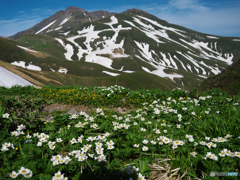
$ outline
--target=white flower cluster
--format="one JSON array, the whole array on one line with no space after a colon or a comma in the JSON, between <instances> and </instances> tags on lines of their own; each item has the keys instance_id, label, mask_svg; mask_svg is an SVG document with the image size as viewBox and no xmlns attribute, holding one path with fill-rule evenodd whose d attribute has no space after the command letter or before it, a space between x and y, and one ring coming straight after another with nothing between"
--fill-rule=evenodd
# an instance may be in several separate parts
<instances>
[{"instance_id":1,"label":"white flower cluster","mask_svg":"<svg viewBox=\"0 0 240 180\"><path fill-rule=\"evenodd\" d=\"M26 129L25 125L22 124L18 126L16 131L11 132L12 137L13 136L17 136L16 137L20 135L21 134L26 134L22 131L20 131Z\"/></svg>"},{"instance_id":2,"label":"white flower cluster","mask_svg":"<svg viewBox=\"0 0 240 180\"><path fill-rule=\"evenodd\" d=\"M11 178L15 178L19 175L23 175L25 178L29 178L32 177L32 171L29 169L22 167L21 167L19 171L18 172L17 174L14 170L10 175Z\"/></svg>"},{"instance_id":3,"label":"white flower cluster","mask_svg":"<svg viewBox=\"0 0 240 180\"><path fill-rule=\"evenodd\" d=\"M9 149L8 148L12 147L10 148L14 149L14 147L12 143L8 143L6 142L3 144L2 145L1 151L8 151Z\"/></svg>"},{"instance_id":4,"label":"white flower cluster","mask_svg":"<svg viewBox=\"0 0 240 180\"><path fill-rule=\"evenodd\" d=\"M52 156L51 161L52 161L54 166L57 165L62 164L66 164L66 165L71 161L70 157L67 156L63 158L61 155L55 155L57 156Z\"/></svg>"},{"instance_id":5,"label":"white flower cluster","mask_svg":"<svg viewBox=\"0 0 240 180\"><path fill-rule=\"evenodd\" d=\"M65 175L60 173L62 172L58 171L59 172L55 173L55 175L54 175L52 180L68 180L68 178L63 176Z\"/></svg>"},{"instance_id":6,"label":"white flower cluster","mask_svg":"<svg viewBox=\"0 0 240 180\"><path fill-rule=\"evenodd\" d=\"M130 126L130 125L125 124L127 123L121 124L123 123L119 124L118 122L112 122L114 127L113 127L115 131L119 129L122 129L123 128L127 130Z\"/></svg>"}]
</instances>

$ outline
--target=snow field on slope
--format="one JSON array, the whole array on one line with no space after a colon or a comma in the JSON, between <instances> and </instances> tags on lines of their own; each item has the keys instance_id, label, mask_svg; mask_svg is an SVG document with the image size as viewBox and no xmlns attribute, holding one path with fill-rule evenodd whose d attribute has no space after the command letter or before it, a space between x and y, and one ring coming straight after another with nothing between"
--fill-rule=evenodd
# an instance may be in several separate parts
<instances>
[{"instance_id":1,"label":"snow field on slope","mask_svg":"<svg viewBox=\"0 0 240 180\"><path fill-rule=\"evenodd\" d=\"M53 30L56 31L62 28L62 26L59 27Z\"/></svg>"},{"instance_id":2,"label":"snow field on slope","mask_svg":"<svg viewBox=\"0 0 240 180\"><path fill-rule=\"evenodd\" d=\"M46 29L52 25L56 22L56 20L50 23L46 26L34 34L37 34L41 32Z\"/></svg>"},{"instance_id":3,"label":"snow field on slope","mask_svg":"<svg viewBox=\"0 0 240 180\"><path fill-rule=\"evenodd\" d=\"M190 46L191 46L197 49L200 49L202 54L204 58L208 59L213 58L217 60L220 60L227 63L229 65L233 64L232 63L233 56L232 52L230 57L230 55L225 58L223 57L222 56L219 52L215 51L208 47L208 41L207 43L201 42L199 42L195 40L194 39L192 43L186 41L182 39L179 39L182 41ZM214 53L215 54L216 54L215 56L212 54L207 53L207 52L203 50L205 49ZM215 46L216 51L217 49L217 42L215 42L214 44Z\"/></svg>"},{"instance_id":4,"label":"snow field on slope","mask_svg":"<svg viewBox=\"0 0 240 180\"><path fill-rule=\"evenodd\" d=\"M0 86L6 87L7 88L11 88L11 87L16 85L23 86L32 86L35 84L33 84L19 76L15 74L10 71L9 71L4 68L0 67Z\"/></svg>"},{"instance_id":5,"label":"snow field on slope","mask_svg":"<svg viewBox=\"0 0 240 180\"><path fill-rule=\"evenodd\" d=\"M60 33L58 34L62 34L66 36L69 32L70 34L70 31L64 33Z\"/></svg>"},{"instance_id":6,"label":"snow field on slope","mask_svg":"<svg viewBox=\"0 0 240 180\"><path fill-rule=\"evenodd\" d=\"M211 39L218 39L218 37L210 36L205 36Z\"/></svg>"},{"instance_id":7,"label":"snow field on slope","mask_svg":"<svg viewBox=\"0 0 240 180\"><path fill-rule=\"evenodd\" d=\"M123 47L124 43L124 39L118 44L116 44L116 39L120 30L127 30L131 29L131 27L127 28L123 28L120 24L117 28L113 28L111 24L117 24L118 22L117 18L114 16L111 17L112 22L108 23L104 23L111 27L110 29L101 30L97 31L94 31L94 26L91 24L88 28L84 27L84 29L78 32L79 35L69 38L66 39L71 42L78 48L78 52L77 55L79 60L82 58L84 53L88 54L85 57L85 62L97 63L108 68L113 69L111 66L113 61L109 58L105 57L97 56L97 54L112 54L113 57L129 57L129 55L123 54L124 55L112 53L114 49L122 49L124 53L124 51ZM91 42L94 42L95 39L100 38L97 34L104 31L114 31L115 33L112 38L106 39L105 40L101 42L103 46L103 49L97 48L94 52L93 49L90 45ZM87 48L88 49L82 49L82 47L77 44L74 40L81 37L86 37L86 39L84 43ZM105 45L103 44L106 43Z\"/></svg>"},{"instance_id":8,"label":"snow field on slope","mask_svg":"<svg viewBox=\"0 0 240 180\"><path fill-rule=\"evenodd\" d=\"M16 45L20 48L31 52L39 53L37 51L31 50L25 47L18 45Z\"/></svg>"},{"instance_id":9,"label":"snow field on slope","mask_svg":"<svg viewBox=\"0 0 240 180\"><path fill-rule=\"evenodd\" d=\"M163 71L165 68L161 66L158 67L158 69L151 72L148 68L142 66L142 69L147 72L158 76L163 78L166 77L170 78L172 80L176 83L173 79L174 78L180 78L184 77L182 75L174 74L167 74Z\"/></svg>"},{"instance_id":10,"label":"snow field on slope","mask_svg":"<svg viewBox=\"0 0 240 180\"><path fill-rule=\"evenodd\" d=\"M61 26L66 23L70 18L71 20L71 15L70 17L71 14L61 22L59 26Z\"/></svg>"},{"instance_id":11,"label":"snow field on slope","mask_svg":"<svg viewBox=\"0 0 240 180\"><path fill-rule=\"evenodd\" d=\"M28 66L25 66L25 62L23 61L18 61L20 62L14 61L16 62L12 62L11 64L17 66L28 69L37 71L41 71L41 68L35 65L30 64L33 62L30 62Z\"/></svg>"},{"instance_id":12,"label":"snow field on slope","mask_svg":"<svg viewBox=\"0 0 240 180\"><path fill-rule=\"evenodd\" d=\"M72 61L72 59L71 58L74 53L74 51L73 47L69 44L68 44L65 46L63 41L61 39L57 38L55 38L67 51L68 52L64 53L66 59Z\"/></svg>"},{"instance_id":13,"label":"snow field on slope","mask_svg":"<svg viewBox=\"0 0 240 180\"><path fill-rule=\"evenodd\" d=\"M102 71L102 72L112 76L117 76L121 74L119 74L106 71Z\"/></svg>"}]
</instances>

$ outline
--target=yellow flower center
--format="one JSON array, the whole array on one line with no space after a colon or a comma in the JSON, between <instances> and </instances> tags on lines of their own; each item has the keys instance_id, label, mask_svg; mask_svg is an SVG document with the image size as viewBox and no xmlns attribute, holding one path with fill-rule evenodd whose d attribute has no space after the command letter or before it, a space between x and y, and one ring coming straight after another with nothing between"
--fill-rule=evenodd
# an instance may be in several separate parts
<instances>
[{"instance_id":1,"label":"yellow flower center","mask_svg":"<svg viewBox=\"0 0 240 180\"><path fill-rule=\"evenodd\" d=\"M25 172L26 174L26 170L22 170L23 175Z\"/></svg>"},{"instance_id":2,"label":"yellow flower center","mask_svg":"<svg viewBox=\"0 0 240 180\"><path fill-rule=\"evenodd\" d=\"M59 178L62 176L59 174L57 174L56 177Z\"/></svg>"}]
</instances>

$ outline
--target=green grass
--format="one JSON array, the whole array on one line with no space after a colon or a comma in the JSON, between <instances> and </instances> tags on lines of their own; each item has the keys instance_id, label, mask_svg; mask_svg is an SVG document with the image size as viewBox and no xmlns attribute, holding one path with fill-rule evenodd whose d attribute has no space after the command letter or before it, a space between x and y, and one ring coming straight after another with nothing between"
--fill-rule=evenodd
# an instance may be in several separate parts
<instances>
[{"instance_id":1,"label":"green grass","mask_svg":"<svg viewBox=\"0 0 240 180\"><path fill-rule=\"evenodd\" d=\"M52 37L47 35L25 34L18 38L17 41L18 42L32 49L39 51L45 52L55 57L60 58L65 58L64 53L62 53L67 51L58 43L59 42Z\"/></svg>"},{"instance_id":2,"label":"green grass","mask_svg":"<svg viewBox=\"0 0 240 180\"><path fill-rule=\"evenodd\" d=\"M240 160L239 127L235 125L240 123L240 96L229 97L225 91L215 90L201 92L197 98L192 96L188 91L176 90L168 92L154 89L132 91L121 86L104 87L81 87L72 85L59 87L51 86L44 86L40 89L35 89L30 86L25 87L15 86L9 89L0 86L0 114L0 131L1 135L0 142L1 151L0 156L0 179L13 179L9 176L13 171L18 172L22 166L29 171L30 179L51 179L59 171L70 179L137 179L141 174L151 179L158 179L151 173L153 164L164 169L159 173L168 177L172 174L168 171L178 168L174 177L184 175L183 179L196 178L210 178L210 172L239 172ZM48 115L42 112L44 105L50 103L68 104L99 108L90 112L89 116L82 114L65 115L59 111L51 113L54 117L52 121L48 122L43 121L42 115ZM106 107L120 107L133 108L132 112L125 114L120 114L107 110ZM79 157L89 157L85 160L77 157L74 150L83 150ZM97 151L97 142L102 143L103 152ZM15 179L25 179L23 174L24 168ZM169 170L164 164L161 160L166 160L169 165ZM90 141L86 139L93 137L101 139ZM13 96L18 96L20 101L10 98ZM224 179L237 179L237 177L224 177ZM24 133L18 135L17 128ZM129 165L133 167L134 171L127 173L131 169ZM59 155L59 162L55 159ZM110 142L113 146L105 144ZM173 147L173 143L179 145ZM219 179L218 176L212 179ZM15 135L10 135L15 131ZM236 153L231 156L231 152ZM101 152L103 156L99 157Z\"/></svg>"}]
</instances>

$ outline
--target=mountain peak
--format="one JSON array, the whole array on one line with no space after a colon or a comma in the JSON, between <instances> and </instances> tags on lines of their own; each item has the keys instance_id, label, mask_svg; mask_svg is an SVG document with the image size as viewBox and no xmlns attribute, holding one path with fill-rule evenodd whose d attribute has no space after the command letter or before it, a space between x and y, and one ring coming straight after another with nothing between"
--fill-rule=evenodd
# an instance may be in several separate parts
<instances>
[{"instance_id":1,"label":"mountain peak","mask_svg":"<svg viewBox=\"0 0 240 180\"><path fill-rule=\"evenodd\" d=\"M67 7L65 11L74 11L85 10L76 6L75 7L71 6Z\"/></svg>"},{"instance_id":2,"label":"mountain peak","mask_svg":"<svg viewBox=\"0 0 240 180\"><path fill-rule=\"evenodd\" d=\"M138 9L134 8L132 9L126 9L128 10L121 12L124 14L130 14L139 15L141 13L145 13L150 14L145 11Z\"/></svg>"}]
</instances>

